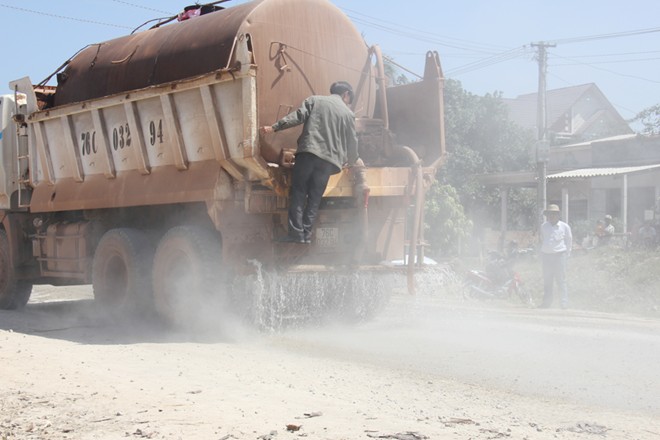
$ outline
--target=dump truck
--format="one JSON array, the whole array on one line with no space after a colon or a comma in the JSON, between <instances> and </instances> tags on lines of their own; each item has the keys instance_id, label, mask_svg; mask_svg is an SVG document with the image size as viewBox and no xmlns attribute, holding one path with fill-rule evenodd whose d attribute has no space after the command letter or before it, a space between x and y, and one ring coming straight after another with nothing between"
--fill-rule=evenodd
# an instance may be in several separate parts
<instances>
[{"instance_id":1,"label":"dump truck","mask_svg":"<svg viewBox=\"0 0 660 440\"><path fill-rule=\"evenodd\" d=\"M327 0L257 0L231 7L186 7L186 19L84 47L54 72L57 85L33 84L28 76L9 83L10 92L0 97L0 215L0 309L20 308L27 303L34 285L92 285L95 301L110 313L121 315L150 309L172 324L194 320L194 311L207 302L229 308L234 301L253 304L244 280L264 279L260 270L294 278L303 274L349 279L383 267L383 263L403 259L408 285L423 253L423 197L444 159L443 76L437 52L427 52L422 79L398 87L388 83L379 46L369 46L347 16ZM329 86L340 79L354 85L353 109L363 168L346 168L332 177L325 192L311 245L278 243L277 238L286 233L291 164L301 127L261 136L258 127L271 124L298 107L307 96L328 94ZM314 287L302 287L321 306L336 303L336 292L315 281ZM298 298L287 307L299 311L305 299ZM287 298L287 290L281 282L278 295Z\"/></svg>"}]
</instances>

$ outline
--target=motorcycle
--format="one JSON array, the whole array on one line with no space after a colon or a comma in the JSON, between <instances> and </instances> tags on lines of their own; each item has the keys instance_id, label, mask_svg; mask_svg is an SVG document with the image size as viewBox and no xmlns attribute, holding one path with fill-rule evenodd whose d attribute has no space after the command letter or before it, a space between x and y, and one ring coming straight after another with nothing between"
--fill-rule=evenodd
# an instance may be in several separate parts
<instances>
[{"instance_id":1,"label":"motorcycle","mask_svg":"<svg viewBox=\"0 0 660 440\"><path fill-rule=\"evenodd\" d=\"M469 270L467 274L466 288L465 295L470 298L481 299L497 298L508 299L515 297L519 298L527 307L534 307L534 302L531 293L524 284L519 273L514 270L512 266L515 259L521 255L532 252L532 250L525 250L511 249L506 256L499 252L495 251L488 252L488 261L483 270L475 269Z\"/></svg>"}]
</instances>

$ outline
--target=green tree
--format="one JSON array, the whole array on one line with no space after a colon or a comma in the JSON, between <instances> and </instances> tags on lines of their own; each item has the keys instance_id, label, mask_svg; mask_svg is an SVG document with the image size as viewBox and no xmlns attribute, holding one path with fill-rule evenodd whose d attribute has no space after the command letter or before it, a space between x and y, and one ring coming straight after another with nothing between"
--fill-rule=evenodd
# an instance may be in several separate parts
<instances>
[{"instance_id":1,"label":"green tree","mask_svg":"<svg viewBox=\"0 0 660 440\"><path fill-rule=\"evenodd\" d=\"M410 81L407 77L401 70L394 62L393 60L386 56L383 56L383 65L384 71L388 86L392 86L408 84Z\"/></svg>"},{"instance_id":2,"label":"green tree","mask_svg":"<svg viewBox=\"0 0 660 440\"><path fill-rule=\"evenodd\" d=\"M464 90L458 81L448 79L445 90L446 138L448 154L447 166L440 172L440 179L456 188L468 214L477 213L484 208L491 217L499 212L499 190L495 188L485 188L479 183L477 176L484 174L509 171L532 170L532 165L529 150L534 141L533 132L521 128L508 119L508 110L499 93L478 96Z\"/></svg>"},{"instance_id":3,"label":"green tree","mask_svg":"<svg viewBox=\"0 0 660 440\"><path fill-rule=\"evenodd\" d=\"M451 79L446 81L445 90L445 121L447 153L447 163L438 173L437 177L441 187L449 186L455 189L456 198L464 209L464 215L473 220L476 227L497 226L500 218L500 188L483 186L478 179L479 175L507 171L532 170L532 165L529 150L534 141L534 134L530 131L521 128L508 119L508 110L499 93L480 96L465 91L460 82ZM517 226L532 226L535 201L535 193L521 189L513 189L509 196L509 216ZM452 243L454 237L461 234L447 229L448 226L456 226L454 222L441 222L441 216L429 215L427 219L429 238L435 234L445 234ZM443 205L437 198L447 196L446 192L431 192L427 200L427 210L432 211L435 205ZM431 246L441 246L450 244L435 238Z\"/></svg>"},{"instance_id":4,"label":"green tree","mask_svg":"<svg viewBox=\"0 0 660 440\"><path fill-rule=\"evenodd\" d=\"M461 243L470 235L472 228L472 223L466 216L457 192L451 185L445 185L435 182L427 195L427 202L425 208L425 238L429 242L432 255L444 257L456 255L461 250Z\"/></svg>"},{"instance_id":5,"label":"green tree","mask_svg":"<svg viewBox=\"0 0 660 440\"><path fill-rule=\"evenodd\" d=\"M647 134L656 134L660 133L660 103L655 105L647 108L638 113L634 118L629 121L629 123L640 122L644 128L643 132Z\"/></svg>"}]
</instances>

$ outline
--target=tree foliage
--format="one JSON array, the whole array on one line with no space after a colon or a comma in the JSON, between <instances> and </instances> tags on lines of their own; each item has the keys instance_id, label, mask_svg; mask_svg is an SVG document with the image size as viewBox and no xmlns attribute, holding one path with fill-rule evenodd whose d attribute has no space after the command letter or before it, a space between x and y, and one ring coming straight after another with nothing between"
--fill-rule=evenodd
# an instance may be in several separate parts
<instances>
[{"instance_id":1,"label":"tree foliage","mask_svg":"<svg viewBox=\"0 0 660 440\"><path fill-rule=\"evenodd\" d=\"M472 228L472 223L466 216L455 188L450 185L445 185L435 182L427 195L427 201L425 209L425 238L429 243L433 254L443 256L453 255L460 247L460 243L469 236Z\"/></svg>"},{"instance_id":2,"label":"tree foliage","mask_svg":"<svg viewBox=\"0 0 660 440\"><path fill-rule=\"evenodd\" d=\"M473 220L476 227L497 226L500 216L500 189L495 187L485 187L478 180L478 175L507 171L517 171L533 169L529 152L534 142L534 133L521 128L508 119L508 110L499 93L478 96L464 90L459 81L447 80L445 86L445 133L447 149L447 163L439 172L437 176L441 190L431 191L427 205L427 224L430 237L444 234L448 239L433 238L432 246L450 246L455 243L455 238L466 235L464 231L451 229L470 225L469 221L449 222L441 215L431 213L440 208L454 210L437 199L454 195L447 188L455 189L455 198L463 208L463 216ZM520 189L512 189L509 198L509 215L513 222L533 224L535 194ZM454 211L452 215L459 215Z\"/></svg>"},{"instance_id":3,"label":"tree foliage","mask_svg":"<svg viewBox=\"0 0 660 440\"><path fill-rule=\"evenodd\" d=\"M534 133L518 126L509 120L507 107L499 93L488 94L480 96L465 91L459 81L448 79L445 83L445 135L447 150L447 163L438 173L436 182L427 196L425 216L425 234L431 246L431 253L438 255L451 255L459 251L459 244L472 233L472 227L495 226L500 217L500 188L483 186L478 179L479 175L499 172L529 170L532 166L529 152L534 142ZM521 189L511 189L509 193L509 217L512 227L526 227L534 225L535 193ZM384 66L389 86L409 83L397 66L386 58Z\"/></svg>"},{"instance_id":4,"label":"tree foliage","mask_svg":"<svg viewBox=\"0 0 660 440\"><path fill-rule=\"evenodd\" d=\"M402 72L400 68L396 66L390 58L384 57L383 64L384 72L388 85L391 86L402 85L407 84L410 82L406 75Z\"/></svg>"},{"instance_id":5,"label":"tree foliage","mask_svg":"<svg viewBox=\"0 0 660 440\"><path fill-rule=\"evenodd\" d=\"M640 122L644 128L643 132L647 134L660 134L660 104L655 105L647 108L638 113L634 118L629 121L631 123Z\"/></svg>"}]
</instances>

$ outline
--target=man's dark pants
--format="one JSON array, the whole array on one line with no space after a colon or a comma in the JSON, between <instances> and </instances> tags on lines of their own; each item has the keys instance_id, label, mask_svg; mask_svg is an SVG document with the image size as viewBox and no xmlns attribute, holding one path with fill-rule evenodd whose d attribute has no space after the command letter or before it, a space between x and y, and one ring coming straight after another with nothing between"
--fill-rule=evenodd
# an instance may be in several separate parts
<instances>
[{"instance_id":1,"label":"man's dark pants","mask_svg":"<svg viewBox=\"0 0 660 440\"><path fill-rule=\"evenodd\" d=\"M317 215L321 200L330 176L337 172L336 167L328 162L311 153L297 153L292 175L292 185L290 190L289 211L289 235L296 239L310 240L315 219Z\"/></svg>"}]
</instances>

